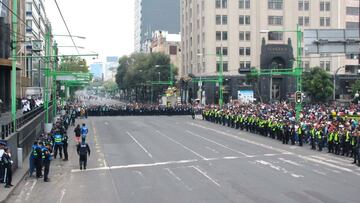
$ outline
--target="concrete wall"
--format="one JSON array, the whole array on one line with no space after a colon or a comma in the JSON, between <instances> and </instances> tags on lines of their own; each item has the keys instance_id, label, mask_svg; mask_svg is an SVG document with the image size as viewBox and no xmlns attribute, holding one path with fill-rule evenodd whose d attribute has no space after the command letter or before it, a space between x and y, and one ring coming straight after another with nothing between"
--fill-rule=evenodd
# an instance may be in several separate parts
<instances>
[{"instance_id":1,"label":"concrete wall","mask_svg":"<svg viewBox=\"0 0 360 203\"><path fill-rule=\"evenodd\" d=\"M7 136L6 140L11 151L12 159L14 161L13 166L13 170L16 170L18 168L18 164L17 148L22 148L23 150L22 157L23 161L25 160L31 151L31 147L34 141L44 132L45 124L45 113L44 111L40 113L40 114L30 121L25 125L14 133L8 137ZM49 120L52 121L52 115L51 117L52 107L50 107L49 110ZM25 166L23 167L27 167L29 166Z\"/></svg>"}]
</instances>

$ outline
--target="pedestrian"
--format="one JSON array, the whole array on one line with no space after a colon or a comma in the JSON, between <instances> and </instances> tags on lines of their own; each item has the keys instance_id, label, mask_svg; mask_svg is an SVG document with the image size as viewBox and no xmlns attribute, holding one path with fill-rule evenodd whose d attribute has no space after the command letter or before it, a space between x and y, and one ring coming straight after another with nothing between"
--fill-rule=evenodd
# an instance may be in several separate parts
<instances>
[{"instance_id":1,"label":"pedestrian","mask_svg":"<svg viewBox=\"0 0 360 203\"><path fill-rule=\"evenodd\" d=\"M44 168L44 182L48 182L50 181L48 177L49 172L50 168L50 164L52 159L51 154L52 153L51 146L50 144L47 144L45 149L43 150L44 162L43 160Z\"/></svg>"},{"instance_id":2,"label":"pedestrian","mask_svg":"<svg viewBox=\"0 0 360 203\"><path fill-rule=\"evenodd\" d=\"M77 144L80 143L81 129L79 123L75 129L74 128L75 137Z\"/></svg>"},{"instance_id":3,"label":"pedestrian","mask_svg":"<svg viewBox=\"0 0 360 203\"><path fill-rule=\"evenodd\" d=\"M64 157L63 161L68 161L68 149L67 151L68 145L68 137L66 132L64 136L63 135L63 139L62 141L63 145L62 145L63 147Z\"/></svg>"},{"instance_id":4,"label":"pedestrian","mask_svg":"<svg viewBox=\"0 0 360 203\"><path fill-rule=\"evenodd\" d=\"M9 148L5 148L4 150L4 154L2 155L1 159L4 164L5 172L4 178L5 182L5 188L9 188L14 185L12 185L12 166L13 162L11 158L10 150Z\"/></svg>"},{"instance_id":5,"label":"pedestrian","mask_svg":"<svg viewBox=\"0 0 360 203\"><path fill-rule=\"evenodd\" d=\"M83 123L80 132L81 130L81 136L83 140L83 137L86 141L86 137L88 133L88 130L85 124L86 123Z\"/></svg>"},{"instance_id":6,"label":"pedestrian","mask_svg":"<svg viewBox=\"0 0 360 203\"><path fill-rule=\"evenodd\" d=\"M81 143L80 142L77 146L77 152L79 156L80 171L81 170L83 169L86 170L87 162L87 156L90 156L90 149L89 145L85 142L85 138L83 136Z\"/></svg>"},{"instance_id":7,"label":"pedestrian","mask_svg":"<svg viewBox=\"0 0 360 203\"><path fill-rule=\"evenodd\" d=\"M33 173L35 170L35 159L37 155L36 150L37 146L38 148L38 143L37 141L33 143L32 149L31 153L29 157L29 177L32 177Z\"/></svg>"}]
</instances>

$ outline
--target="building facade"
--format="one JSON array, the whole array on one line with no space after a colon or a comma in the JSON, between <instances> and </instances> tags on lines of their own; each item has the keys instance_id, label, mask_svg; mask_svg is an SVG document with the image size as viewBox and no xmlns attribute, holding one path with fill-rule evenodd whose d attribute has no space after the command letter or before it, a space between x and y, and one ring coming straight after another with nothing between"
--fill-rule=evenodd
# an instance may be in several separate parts
<instances>
[{"instance_id":1,"label":"building facade","mask_svg":"<svg viewBox=\"0 0 360 203\"><path fill-rule=\"evenodd\" d=\"M134 44L136 52L142 52L149 53L151 44L152 33L157 30L165 30L171 33L180 33L180 0L135 0L135 44Z\"/></svg>"},{"instance_id":2,"label":"building facade","mask_svg":"<svg viewBox=\"0 0 360 203\"><path fill-rule=\"evenodd\" d=\"M106 81L110 80L115 82L115 78L117 71L119 57L115 56L109 56L105 58L107 59L106 60L104 74L104 80Z\"/></svg>"},{"instance_id":3,"label":"building facade","mask_svg":"<svg viewBox=\"0 0 360 203\"><path fill-rule=\"evenodd\" d=\"M224 84L224 97L226 102L237 98L237 92L243 88L250 88L245 85L245 74L239 74L239 69L247 70L253 67L259 69L272 67L283 68L291 68L297 54L296 44L297 40L295 31L298 24L302 30L309 29L334 29L359 28L359 0L353 0L220 0L181 0L181 24L182 46L182 68L180 72L184 78L190 74L197 78L216 77L221 64L219 54L222 54L223 73L225 77ZM336 54L311 54L307 55L303 52L303 66L305 70L318 66L333 74L342 66L357 64L357 60L348 56ZM269 80L264 80L258 93L264 96L265 101L285 99L289 93L294 92L295 84L287 84L288 78L277 77L273 82L270 89ZM217 103L218 97L218 88L216 83L203 84L201 95L205 95L207 103ZM196 84L189 94L197 98L195 92L199 89ZM346 69L339 70L339 74L345 74Z\"/></svg>"},{"instance_id":4,"label":"building facade","mask_svg":"<svg viewBox=\"0 0 360 203\"><path fill-rule=\"evenodd\" d=\"M181 65L181 35L179 34L170 34L166 31L155 31L152 36L151 44L150 48L150 52L158 52L163 53L169 56L170 57L170 61L176 68L180 69Z\"/></svg>"}]
</instances>

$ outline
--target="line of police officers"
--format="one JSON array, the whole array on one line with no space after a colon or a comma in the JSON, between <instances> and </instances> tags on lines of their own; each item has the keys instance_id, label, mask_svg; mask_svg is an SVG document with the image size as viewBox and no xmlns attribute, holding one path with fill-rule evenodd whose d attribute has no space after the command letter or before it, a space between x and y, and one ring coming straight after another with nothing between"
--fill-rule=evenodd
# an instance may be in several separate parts
<instances>
[{"instance_id":1,"label":"line of police officers","mask_svg":"<svg viewBox=\"0 0 360 203\"><path fill-rule=\"evenodd\" d=\"M360 130L358 129L351 131L342 126L339 128L332 128L325 133L325 126L317 125L311 125L307 126L303 125L297 125L293 122L287 119L282 120L277 118L266 116L257 116L254 114L244 114L212 108L204 109L202 113L203 119L217 124L247 131L280 140L284 144L289 144L289 141L293 146L297 142L299 146L303 146L303 142L309 141L312 149L322 151L325 146L327 147L329 153L333 153L337 155L354 157L354 164L360 165L359 150L360 152Z\"/></svg>"},{"instance_id":2,"label":"line of police officers","mask_svg":"<svg viewBox=\"0 0 360 203\"><path fill-rule=\"evenodd\" d=\"M97 106L92 106L88 107L86 111L87 111L89 116L133 116L166 115L190 115L192 111L192 106L185 105L173 106L157 106L152 105L146 106L136 106L130 105L118 106L114 106L101 105Z\"/></svg>"}]
</instances>

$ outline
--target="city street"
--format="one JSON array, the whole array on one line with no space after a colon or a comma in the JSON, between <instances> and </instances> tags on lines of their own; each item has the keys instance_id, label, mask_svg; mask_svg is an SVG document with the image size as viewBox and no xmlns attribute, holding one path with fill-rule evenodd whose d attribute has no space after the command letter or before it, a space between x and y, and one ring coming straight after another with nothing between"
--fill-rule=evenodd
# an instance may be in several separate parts
<instances>
[{"instance_id":1,"label":"city street","mask_svg":"<svg viewBox=\"0 0 360 203\"><path fill-rule=\"evenodd\" d=\"M98 203L127 202L131 203L140 202L152 202L156 203L165 202L272 202L276 203L281 202L289 203L294 202L359 202L360 168L351 164L351 159L310 150L308 146L302 148L295 146L283 145L278 141L241 131L206 122L199 119L193 121L190 116L176 117L158 116L160 117L92 117L86 120L77 120L77 124L84 122L89 126L88 140L92 151L86 171L80 171L78 165L78 157L75 150L73 128L68 129L71 142L69 146L70 159L67 163L57 159L52 162L50 174L51 183L44 183L41 179L28 178L23 181L8 202L34 203L41 202L55 202L66 203L75 202Z\"/></svg>"}]
</instances>

